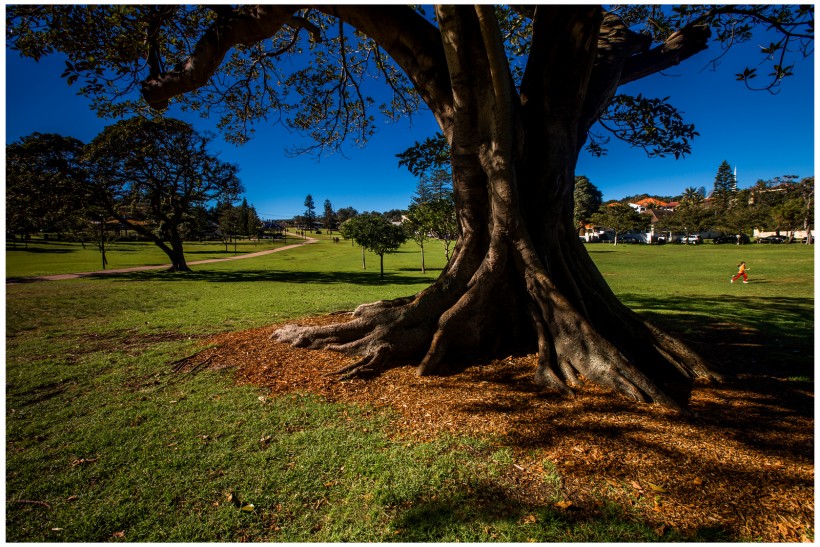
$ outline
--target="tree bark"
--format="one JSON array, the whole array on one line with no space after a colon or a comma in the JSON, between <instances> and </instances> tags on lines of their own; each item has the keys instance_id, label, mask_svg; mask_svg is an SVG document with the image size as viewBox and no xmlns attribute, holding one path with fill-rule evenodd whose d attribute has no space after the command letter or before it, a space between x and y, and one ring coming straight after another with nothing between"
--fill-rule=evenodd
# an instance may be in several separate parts
<instances>
[{"instance_id":1,"label":"tree bark","mask_svg":"<svg viewBox=\"0 0 820 547\"><path fill-rule=\"evenodd\" d=\"M187 265L184 254L182 239L179 233L175 228L170 231L170 244L171 244L169 256L171 260L172 264L170 271L190 271L190 269Z\"/></svg>"},{"instance_id":2,"label":"tree bark","mask_svg":"<svg viewBox=\"0 0 820 547\"><path fill-rule=\"evenodd\" d=\"M151 231L146 229L142 226L130 223L128 218L120 213L115 207L109 206L107 210L113 217L126 226L130 226L134 231L150 240L162 250L168 257L171 262L171 268L167 271L191 271L187 264L184 256L182 240L178 231L174 230L169 231L170 246Z\"/></svg>"}]
</instances>

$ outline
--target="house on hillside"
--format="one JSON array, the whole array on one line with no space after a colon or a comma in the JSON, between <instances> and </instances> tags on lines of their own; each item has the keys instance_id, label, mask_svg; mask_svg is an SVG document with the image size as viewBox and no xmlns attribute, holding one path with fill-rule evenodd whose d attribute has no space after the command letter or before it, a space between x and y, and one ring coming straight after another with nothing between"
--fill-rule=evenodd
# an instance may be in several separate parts
<instances>
[{"instance_id":1,"label":"house on hillside","mask_svg":"<svg viewBox=\"0 0 820 547\"><path fill-rule=\"evenodd\" d=\"M654 198L645 198L634 203L627 204L634 209L639 213L644 213L650 209L655 209L660 210L668 208L668 203Z\"/></svg>"}]
</instances>

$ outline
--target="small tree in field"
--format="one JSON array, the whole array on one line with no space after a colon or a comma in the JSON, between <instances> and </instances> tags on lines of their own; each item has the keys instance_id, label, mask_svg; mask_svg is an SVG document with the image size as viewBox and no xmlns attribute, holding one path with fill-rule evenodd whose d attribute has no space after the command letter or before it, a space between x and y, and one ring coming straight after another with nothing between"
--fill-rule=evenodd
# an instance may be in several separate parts
<instances>
[{"instance_id":1,"label":"small tree in field","mask_svg":"<svg viewBox=\"0 0 820 547\"><path fill-rule=\"evenodd\" d=\"M362 225L354 221L360 216L357 215L344 221L340 226L340 232L343 238L350 240L353 246L358 242L358 231ZM362 268L366 270L366 259L364 246L361 246L362 260Z\"/></svg>"},{"instance_id":2,"label":"small tree in field","mask_svg":"<svg viewBox=\"0 0 820 547\"><path fill-rule=\"evenodd\" d=\"M95 202L103 206L110 215L152 241L167 254L172 264L171 271L187 271L180 228L189 212L196 206L227 196L236 196L241 190L236 166L221 161L206 150L210 139L199 134L187 123L171 119L148 120L143 118L131 118L107 127L88 145L85 156L91 177ZM145 220L153 223L153 229L137 220Z\"/></svg>"},{"instance_id":3,"label":"small tree in field","mask_svg":"<svg viewBox=\"0 0 820 547\"><path fill-rule=\"evenodd\" d=\"M411 204L406 215L407 219L402 225L408 237L413 240L419 245L421 253L421 267L422 273L426 273L424 247L424 243L430 239L425 212L426 208L424 203L420 204Z\"/></svg>"},{"instance_id":4,"label":"small tree in field","mask_svg":"<svg viewBox=\"0 0 820 547\"><path fill-rule=\"evenodd\" d=\"M396 252L407 240L407 236L404 230L399 226L394 225L381 215L375 214L363 214L345 222L346 229L342 234L354 238L358 244L362 246L363 250L368 250L378 255L380 259L380 278L384 279L383 255Z\"/></svg>"},{"instance_id":5,"label":"small tree in field","mask_svg":"<svg viewBox=\"0 0 820 547\"><path fill-rule=\"evenodd\" d=\"M86 238L94 242L100 254L101 260L101 265L103 270L107 269L108 262L107 257L108 245L118 239L118 230L112 230L107 221L109 217L102 208L91 206L86 209L86 218L84 224L84 228L80 233L81 237Z\"/></svg>"},{"instance_id":6,"label":"small tree in field","mask_svg":"<svg viewBox=\"0 0 820 547\"><path fill-rule=\"evenodd\" d=\"M645 230L648 226L650 220L648 216L637 213L632 207L619 203L611 203L613 204L604 205L595 213L591 215L590 220L595 224L613 229L615 232L615 244L617 245L619 234L632 230Z\"/></svg>"},{"instance_id":7,"label":"small tree in field","mask_svg":"<svg viewBox=\"0 0 820 547\"><path fill-rule=\"evenodd\" d=\"M316 217L315 208L315 203L312 195L308 194L305 199L304 204L306 208L304 215L307 230L313 231L313 225L315 221Z\"/></svg>"},{"instance_id":8,"label":"small tree in field","mask_svg":"<svg viewBox=\"0 0 820 547\"><path fill-rule=\"evenodd\" d=\"M240 232L242 228L241 208L235 207L231 204L227 204L222 210L218 218L218 222L220 229L222 239L225 246L225 252L228 252L228 246L231 241L234 245L234 255L237 251L237 236Z\"/></svg>"}]
</instances>

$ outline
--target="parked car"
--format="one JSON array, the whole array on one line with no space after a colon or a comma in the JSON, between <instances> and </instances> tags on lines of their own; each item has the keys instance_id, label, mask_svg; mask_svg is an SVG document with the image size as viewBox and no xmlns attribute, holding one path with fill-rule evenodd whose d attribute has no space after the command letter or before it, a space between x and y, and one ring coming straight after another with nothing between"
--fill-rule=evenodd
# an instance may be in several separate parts
<instances>
[{"instance_id":1,"label":"parked car","mask_svg":"<svg viewBox=\"0 0 820 547\"><path fill-rule=\"evenodd\" d=\"M620 243L643 244L648 243L644 234L622 234L617 237L617 241Z\"/></svg>"},{"instance_id":2,"label":"parked car","mask_svg":"<svg viewBox=\"0 0 820 547\"><path fill-rule=\"evenodd\" d=\"M682 236L676 240L677 243L690 244L698 244L702 243L702 238L698 235L685 235L687 236Z\"/></svg>"},{"instance_id":3,"label":"parked car","mask_svg":"<svg viewBox=\"0 0 820 547\"><path fill-rule=\"evenodd\" d=\"M734 234L725 235L714 238L713 241L714 244L724 244L728 243L733 244L738 244L738 235ZM749 238L744 234L740 234L740 243L745 244L749 243Z\"/></svg>"},{"instance_id":4,"label":"parked car","mask_svg":"<svg viewBox=\"0 0 820 547\"><path fill-rule=\"evenodd\" d=\"M757 238L756 243L761 244L780 244L789 240L784 236L776 235L767 236L762 238Z\"/></svg>"}]
</instances>

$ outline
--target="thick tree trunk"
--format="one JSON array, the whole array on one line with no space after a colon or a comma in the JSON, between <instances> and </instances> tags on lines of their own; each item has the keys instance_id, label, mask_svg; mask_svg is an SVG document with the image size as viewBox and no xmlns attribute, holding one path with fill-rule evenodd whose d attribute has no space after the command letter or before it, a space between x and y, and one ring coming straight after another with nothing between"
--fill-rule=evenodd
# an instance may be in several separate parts
<instances>
[{"instance_id":1,"label":"thick tree trunk","mask_svg":"<svg viewBox=\"0 0 820 547\"><path fill-rule=\"evenodd\" d=\"M165 249L172 263L171 271L190 271L190 269L187 265L184 255L182 239L176 229L170 231L170 249Z\"/></svg>"},{"instance_id":2,"label":"thick tree trunk","mask_svg":"<svg viewBox=\"0 0 820 547\"><path fill-rule=\"evenodd\" d=\"M586 130L581 115L595 51L595 18L576 10L557 7L542 20L535 19L530 63L540 63L544 67L523 83L521 95L515 94L491 7L445 6L437 9L454 94L451 140L454 191L461 234L451 260L433 286L412 297L360 306L349 323L322 327L283 327L272 336L302 347L331 349L361 356L359 361L339 372L344 375L362 375L417 359L419 375L440 373L465 360L501 356L511 352L538 351L538 364L534 374L539 385L569 394L584 379L606 386L639 401L654 401L683 410L688 402L694 377L712 375L700 357L673 338L650 326L616 299L572 230L572 196L575 162ZM563 34L555 40L538 42L537 37Z\"/></svg>"}]
</instances>

